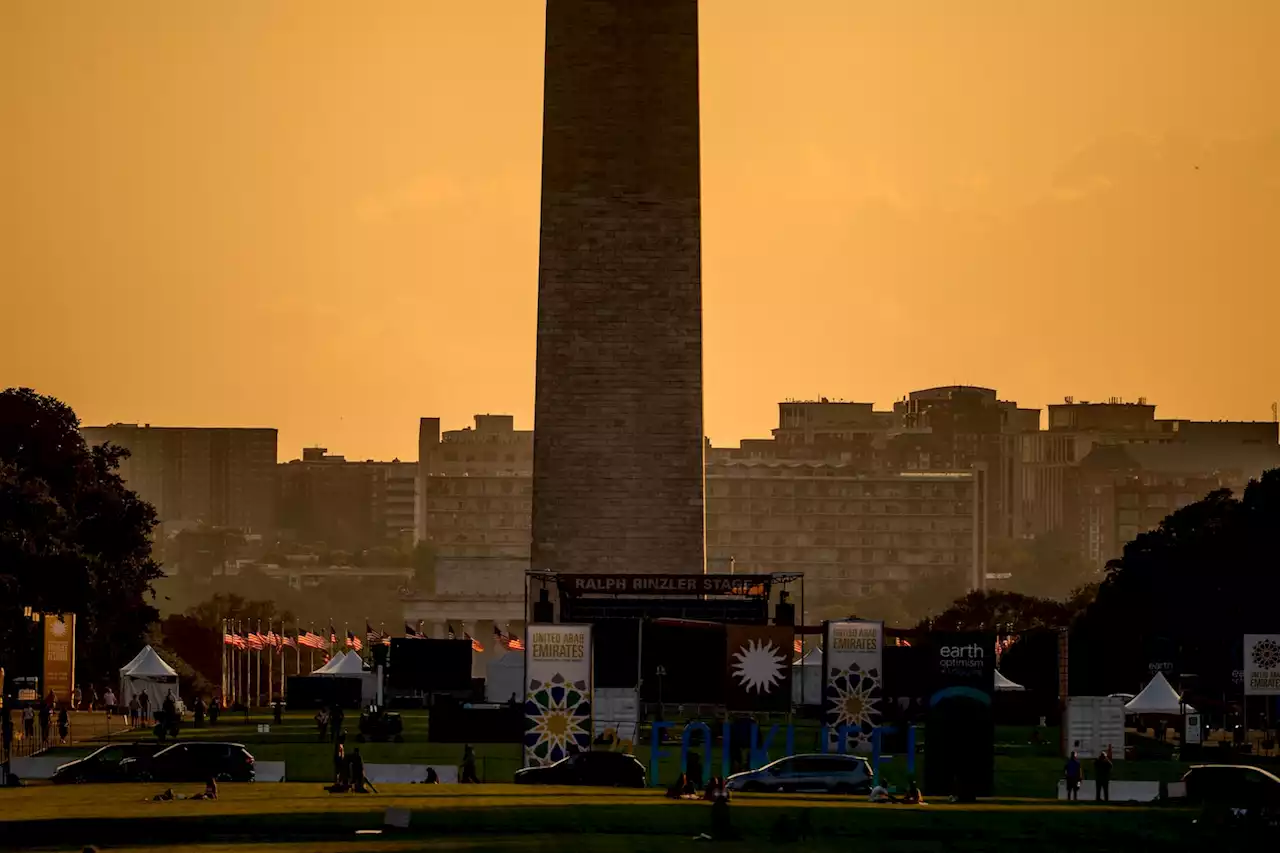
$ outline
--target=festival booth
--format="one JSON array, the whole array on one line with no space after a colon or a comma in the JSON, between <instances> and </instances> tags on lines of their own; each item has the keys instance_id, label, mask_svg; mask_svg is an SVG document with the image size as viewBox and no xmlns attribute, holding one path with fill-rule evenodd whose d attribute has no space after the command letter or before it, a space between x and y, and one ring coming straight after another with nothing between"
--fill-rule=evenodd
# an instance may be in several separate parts
<instances>
[{"instance_id":1,"label":"festival booth","mask_svg":"<svg viewBox=\"0 0 1280 853\"><path fill-rule=\"evenodd\" d=\"M513 651L491 660L486 668L485 697L487 703L506 703L513 695L521 705L524 699L524 661L525 653L521 651Z\"/></svg>"},{"instance_id":2,"label":"festival booth","mask_svg":"<svg viewBox=\"0 0 1280 853\"><path fill-rule=\"evenodd\" d=\"M796 705L818 706L822 704L822 696L823 652L821 648L815 648L793 663L791 684L792 702Z\"/></svg>"},{"instance_id":3,"label":"festival booth","mask_svg":"<svg viewBox=\"0 0 1280 853\"><path fill-rule=\"evenodd\" d=\"M145 694L148 698L150 709L160 709L171 690L176 700L178 688L178 676L175 670L162 660L149 644L142 651L120 670L121 691L119 701L122 706L127 706L135 696L140 697Z\"/></svg>"},{"instance_id":4,"label":"festival booth","mask_svg":"<svg viewBox=\"0 0 1280 853\"><path fill-rule=\"evenodd\" d=\"M364 707L376 701L376 674L365 670L362 659L355 651L344 654L340 652L308 676L291 676L287 678L286 695L289 709L304 709L335 705L350 709Z\"/></svg>"}]
</instances>

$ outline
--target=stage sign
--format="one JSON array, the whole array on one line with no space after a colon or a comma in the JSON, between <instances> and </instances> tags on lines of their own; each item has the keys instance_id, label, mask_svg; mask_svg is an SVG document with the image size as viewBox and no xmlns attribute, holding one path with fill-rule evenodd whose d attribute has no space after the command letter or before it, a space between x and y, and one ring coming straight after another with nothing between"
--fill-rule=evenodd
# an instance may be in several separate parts
<instances>
[{"instance_id":1,"label":"stage sign","mask_svg":"<svg viewBox=\"0 0 1280 853\"><path fill-rule=\"evenodd\" d=\"M1245 695L1280 695L1280 634L1259 635L1255 634L1246 634L1244 638L1243 678Z\"/></svg>"},{"instance_id":2,"label":"stage sign","mask_svg":"<svg viewBox=\"0 0 1280 853\"><path fill-rule=\"evenodd\" d=\"M926 724L925 794L955 795L964 799L991 794L994 784L994 720L992 708L995 671L995 635L991 633L931 633L929 665L933 677Z\"/></svg>"},{"instance_id":3,"label":"stage sign","mask_svg":"<svg viewBox=\"0 0 1280 853\"><path fill-rule=\"evenodd\" d=\"M789 711L791 706L791 678L794 636L794 627L749 626L729 625L726 630L726 679L725 702L730 711Z\"/></svg>"},{"instance_id":4,"label":"stage sign","mask_svg":"<svg viewBox=\"0 0 1280 853\"><path fill-rule=\"evenodd\" d=\"M872 747L872 732L880 723L883 688L883 623L858 620L826 621L824 628L823 661L823 719L833 743L838 744L839 728L847 727L847 749L869 753Z\"/></svg>"},{"instance_id":5,"label":"stage sign","mask_svg":"<svg viewBox=\"0 0 1280 853\"><path fill-rule=\"evenodd\" d=\"M43 684L42 689L45 696L53 692L59 704L70 703L72 696L75 659L75 613L60 614L46 614L43 618L44 629Z\"/></svg>"},{"instance_id":6,"label":"stage sign","mask_svg":"<svg viewBox=\"0 0 1280 853\"><path fill-rule=\"evenodd\" d=\"M569 594L685 595L762 595L773 578L768 575L559 575L557 581L563 591Z\"/></svg>"},{"instance_id":7,"label":"stage sign","mask_svg":"<svg viewBox=\"0 0 1280 853\"><path fill-rule=\"evenodd\" d=\"M590 750L592 726L592 633L589 625L537 624L528 626L525 644L525 675L526 679L524 750L525 766L551 765L573 753Z\"/></svg>"}]
</instances>

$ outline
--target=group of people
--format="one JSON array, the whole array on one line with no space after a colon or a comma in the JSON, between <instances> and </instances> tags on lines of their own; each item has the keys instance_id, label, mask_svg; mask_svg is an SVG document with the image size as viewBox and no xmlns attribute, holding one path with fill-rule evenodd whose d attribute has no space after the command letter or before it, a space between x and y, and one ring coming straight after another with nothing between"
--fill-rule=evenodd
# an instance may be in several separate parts
<instances>
[{"instance_id":1,"label":"group of people","mask_svg":"<svg viewBox=\"0 0 1280 853\"><path fill-rule=\"evenodd\" d=\"M358 747L348 756L345 748L346 732L340 731L334 741L334 782L326 789L332 793L379 793L366 774L364 760Z\"/></svg>"},{"instance_id":2,"label":"group of people","mask_svg":"<svg viewBox=\"0 0 1280 853\"><path fill-rule=\"evenodd\" d=\"M1109 801L1109 785L1114 762L1107 752L1103 750L1094 761L1095 801ZM1084 767L1076 751L1073 750L1064 769L1067 797L1068 801L1078 801L1081 784L1084 778Z\"/></svg>"}]
</instances>

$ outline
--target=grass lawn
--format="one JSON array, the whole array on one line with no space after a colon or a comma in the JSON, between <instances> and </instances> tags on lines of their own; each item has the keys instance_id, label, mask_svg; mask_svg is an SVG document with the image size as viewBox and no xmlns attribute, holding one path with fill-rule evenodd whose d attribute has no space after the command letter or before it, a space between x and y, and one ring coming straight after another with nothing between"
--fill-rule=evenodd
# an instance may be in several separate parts
<instances>
[{"instance_id":1,"label":"grass lawn","mask_svg":"<svg viewBox=\"0 0 1280 853\"><path fill-rule=\"evenodd\" d=\"M285 761L289 781L320 782L332 777L332 746L318 741L311 714L300 712L286 713L281 724L275 724L267 711L246 718L243 714L224 714L216 727L195 728L187 723L180 732L183 739L203 738L243 742L259 761ZM996 795L1002 797L1031 798L1054 797L1064 761L1057 755L1056 730L1048 730L1042 744L1030 744L1030 729L1002 728L997 730ZM462 745L427 742L427 714L422 711L403 711L404 743L376 743L358 744L367 763L399 763L453 765L461 763ZM515 744L476 744L481 780L491 783L508 783L521 764L521 748ZM1185 771L1186 764L1169 761L1117 761L1113 777L1117 780L1177 781ZM882 775L895 786L904 786L910 775L905 757L897 755L882 762ZM673 779L678 772L680 746L678 742L663 746L668 755L660 760L658 779L665 782ZM797 729L796 748L800 751L816 748L817 729L811 727ZM149 730L113 733L112 740L153 739ZM104 741L78 744L78 749L55 750L53 754L74 757ZM646 742L635 749L635 753L648 768L650 748ZM345 724L349 739L353 738L358 718L349 714ZM914 777L923 779L924 755L916 755ZM780 736L770 754L776 758L786 753ZM713 772L720 768L719 748L712 751ZM259 733L258 724L270 724L270 732Z\"/></svg>"},{"instance_id":2,"label":"grass lawn","mask_svg":"<svg viewBox=\"0 0 1280 853\"><path fill-rule=\"evenodd\" d=\"M524 851L574 848L586 850L664 850L685 847L697 833L710 830L710 808L706 803L669 801L656 792L516 787L507 785L459 786L387 786L379 795L329 795L316 784L224 785L220 801L149 802L158 785L96 785L0 790L0 848L42 847L59 850L92 843L111 848L217 851L354 850L387 851L477 849ZM732 825L743 841L715 846L727 850L772 850L780 821L795 821L806 814L812 833L803 850L849 849L854 844L890 851L953 850L1146 850L1194 839L1193 815L1180 810L1129 806L1062 805L1044 801L1004 801L963 806L942 803L921 807L873 805L847 797L739 796L731 807ZM384 808L405 807L413 813L410 829L371 837L354 835L358 829L381 829ZM201 786L181 786L179 792L194 793Z\"/></svg>"}]
</instances>

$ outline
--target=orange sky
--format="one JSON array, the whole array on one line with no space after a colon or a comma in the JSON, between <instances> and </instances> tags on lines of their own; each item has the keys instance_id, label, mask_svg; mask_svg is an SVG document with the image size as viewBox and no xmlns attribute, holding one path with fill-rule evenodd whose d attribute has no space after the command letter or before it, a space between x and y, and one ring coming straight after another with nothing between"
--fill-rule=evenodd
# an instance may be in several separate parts
<instances>
[{"instance_id":1,"label":"orange sky","mask_svg":"<svg viewBox=\"0 0 1280 853\"><path fill-rule=\"evenodd\" d=\"M718 445L768 433L780 398L825 395L887 404L911 388L950 383L986 384L1025 405L1145 394L1168 417L1267 419L1280 390L1280 358L1274 340L1280 290L1280 2L1259 0L702 0L704 261L707 431ZM539 0L404 0L400 2L3 0L0 20L0 386L26 384L69 401L86 422L278 426L283 459L316 442L351 457L416 457L417 417L434 414L459 427L476 411L513 412L522 427L532 424L543 6Z\"/></svg>"}]
</instances>

